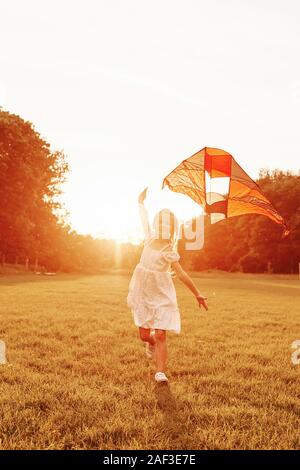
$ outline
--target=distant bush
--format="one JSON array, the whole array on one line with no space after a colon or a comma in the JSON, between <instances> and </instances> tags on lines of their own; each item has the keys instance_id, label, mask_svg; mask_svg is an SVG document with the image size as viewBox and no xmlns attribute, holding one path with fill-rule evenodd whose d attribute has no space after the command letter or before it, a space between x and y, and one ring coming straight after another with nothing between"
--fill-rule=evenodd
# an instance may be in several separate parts
<instances>
[{"instance_id":1,"label":"distant bush","mask_svg":"<svg viewBox=\"0 0 300 470\"><path fill-rule=\"evenodd\" d=\"M248 254L241 258L239 263L241 271L247 273L255 273L264 272L266 267L265 266L259 258L258 256Z\"/></svg>"}]
</instances>

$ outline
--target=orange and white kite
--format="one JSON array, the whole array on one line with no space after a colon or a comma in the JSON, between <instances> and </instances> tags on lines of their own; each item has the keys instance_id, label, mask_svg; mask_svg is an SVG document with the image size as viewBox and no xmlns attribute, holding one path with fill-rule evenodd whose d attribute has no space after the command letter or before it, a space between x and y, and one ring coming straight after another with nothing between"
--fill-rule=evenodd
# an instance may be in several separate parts
<instances>
[{"instance_id":1,"label":"orange and white kite","mask_svg":"<svg viewBox=\"0 0 300 470\"><path fill-rule=\"evenodd\" d=\"M270 202L263 194L259 187L238 164L232 156L232 155L225 151L220 149L206 147L201 150L179 164L163 181L163 188L166 184L171 191L182 193L188 196L203 207L205 213L210 215L211 221L213 223L223 219L246 214L260 214L268 217L275 222L283 226L283 236L287 236L289 233L286 223ZM226 195L212 190L213 182L219 178L228 178L228 191Z\"/></svg>"}]
</instances>

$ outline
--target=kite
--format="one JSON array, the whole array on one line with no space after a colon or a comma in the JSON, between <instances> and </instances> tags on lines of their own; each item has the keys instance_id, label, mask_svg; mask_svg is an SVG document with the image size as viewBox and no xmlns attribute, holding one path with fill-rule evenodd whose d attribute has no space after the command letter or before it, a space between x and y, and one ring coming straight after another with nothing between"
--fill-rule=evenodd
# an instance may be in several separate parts
<instances>
[{"instance_id":1,"label":"kite","mask_svg":"<svg viewBox=\"0 0 300 470\"><path fill-rule=\"evenodd\" d=\"M266 216L283 227L283 238L289 234L289 230L284 220L269 201L263 194L259 187L239 165L229 153L223 150L209 147L205 147L177 166L169 175L164 178L162 187L166 186L172 191L185 194L191 198L197 203L202 206L206 214L210 215L211 224L223 219L246 214L260 214ZM227 193L213 191L212 187L216 181L221 178L228 183Z\"/></svg>"}]
</instances>

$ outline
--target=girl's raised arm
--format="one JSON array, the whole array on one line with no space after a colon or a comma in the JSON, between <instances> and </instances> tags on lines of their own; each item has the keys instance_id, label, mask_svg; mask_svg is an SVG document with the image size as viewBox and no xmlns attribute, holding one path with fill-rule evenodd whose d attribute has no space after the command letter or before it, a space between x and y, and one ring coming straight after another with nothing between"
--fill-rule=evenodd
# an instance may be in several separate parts
<instances>
[{"instance_id":1,"label":"girl's raised arm","mask_svg":"<svg viewBox=\"0 0 300 470\"><path fill-rule=\"evenodd\" d=\"M144 201L146 197L147 191L148 188L146 187L143 192L139 195L138 199L139 207L139 211L142 224L145 237L146 240L149 240L151 237L151 229L148 217L148 214L146 209L144 205Z\"/></svg>"}]
</instances>

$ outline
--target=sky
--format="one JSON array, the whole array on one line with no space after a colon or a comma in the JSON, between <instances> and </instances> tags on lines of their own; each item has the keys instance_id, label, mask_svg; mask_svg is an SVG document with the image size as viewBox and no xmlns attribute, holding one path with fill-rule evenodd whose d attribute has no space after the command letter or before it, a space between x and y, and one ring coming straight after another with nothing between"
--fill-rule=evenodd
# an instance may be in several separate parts
<instances>
[{"instance_id":1,"label":"sky","mask_svg":"<svg viewBox=\"0 0 300 470\"><path fill-rule=\"evenodd\" d=\"M35 127L54 149L64 150L71 168L64 190L63 200L68 211L71 224L78 232L120 239L133 239L140 233L136 197L145 186L149 186L148 204L150 215L167 204L181 218L187 218L199 211L195 204L161 188L162 179L180 162L205 146L221 148L231 153L239 163L254 179L261 168L299 170L300 142L299 122L300 112L300 2L296 0L99 0L9 0L0 0L1 31L0 76L0 106L34 123Z\"/></svg>"}]
</instances>

